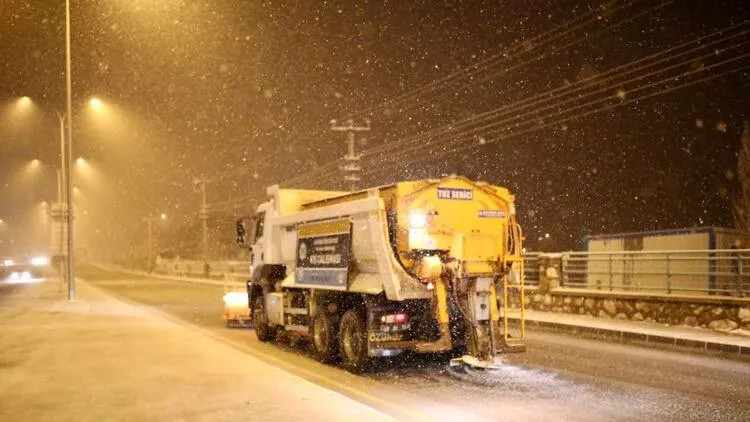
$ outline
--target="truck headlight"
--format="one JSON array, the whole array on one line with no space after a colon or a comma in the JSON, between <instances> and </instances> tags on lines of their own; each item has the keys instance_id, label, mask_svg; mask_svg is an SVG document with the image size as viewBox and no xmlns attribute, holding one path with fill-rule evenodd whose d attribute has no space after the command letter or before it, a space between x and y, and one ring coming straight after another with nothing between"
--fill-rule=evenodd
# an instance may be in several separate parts
<instances>
[{"instance_id":1,"label":"truck headlight","mask_svg":"<svg viewBox=\"0 0 750 422\"><path fill-rule=\"evenodd\" d=\"M410 227L413 228L421 228L425 227L427 218L425 214L418 212L412 212L410 216Z\"/></svg>"}]
</instances>

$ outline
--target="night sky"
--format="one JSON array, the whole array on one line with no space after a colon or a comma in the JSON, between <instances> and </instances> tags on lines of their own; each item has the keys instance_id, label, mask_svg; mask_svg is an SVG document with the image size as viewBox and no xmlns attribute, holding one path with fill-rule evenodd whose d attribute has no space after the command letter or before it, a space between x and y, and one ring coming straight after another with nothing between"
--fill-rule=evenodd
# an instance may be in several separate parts
<instances>
[{"instance_id":1,"label":"night sky","mask_svg":"<svg viewBox=\"0 0 750 422\"><path fill-rule=\"evenodd\" d=\"M455 172L513 189L530 248L547 250L579 249L583 235L698 226L732 226L730 200L736 187L735 167L743 119L750 118L750 31L748 1L576 1L278 2L211 0L72 0L74 155L84 157L93 170L77 179L80 237L85 247L124 252L144 245L145 227L141 217L161 212L169 213L169 223L159 228L161 248L189 255L200 239L197 215L200 198L193 179L207 177L211 217L214 250L232 250L232 221L262 200L267 185L278 183L299 187L342 189L341 175L333 162L345 153L344 134L329 131L330 119L372 120L372 130L358 137L358 148L366 153L362 187ZM30 176L22 169L33 157L55 166L60 157L55 110L64 110L64 2L48 0L0 1L0 206L0 254L26 252L45 240L39 217L39 202L56 200L54 169ZM32 97L34 109L22 116L13 109L19 96ZM96 116L85 104L93 95L103 100L106 116ZM640 60L672 48L661 63L647 69Z\"/></svg>"}]
</instances>

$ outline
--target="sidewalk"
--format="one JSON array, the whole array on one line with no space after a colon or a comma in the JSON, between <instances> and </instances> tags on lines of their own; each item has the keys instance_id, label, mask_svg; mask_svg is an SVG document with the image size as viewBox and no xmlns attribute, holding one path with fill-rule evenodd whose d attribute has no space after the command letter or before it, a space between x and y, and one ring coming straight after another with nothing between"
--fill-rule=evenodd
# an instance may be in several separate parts
<instances>
[{"instance_id":1,"label":"sidewalk","mask_svg":"<svg viewBox=\"0 0 750 422\"><path fill-rule=\"evenodd\" d=\"M59 293L55 279L17 292L0 303L0 421L231 421L245 420L260 421L392 421L391 417L349 398L267 364L188 327L166 319L158 314L120 301L78 280L78 300L69 303Z\"/></svg>"},{"instance_id":2,"label":"sidewalk","mask_svg":"<svg viewBox=\"0 0 750 422\"><path fill-rule=\"evenodd\" d=\"M669 326L657 323L638 321L620 320L599 318L590 316L526 310L525 317L527 326L536 326L579 335L618 341L626 343L643 343L669 347L692 348L722 352L750 357L750 337L745 337L702 328L696 328L681 326Z\"/></svg>"}]
</instances>

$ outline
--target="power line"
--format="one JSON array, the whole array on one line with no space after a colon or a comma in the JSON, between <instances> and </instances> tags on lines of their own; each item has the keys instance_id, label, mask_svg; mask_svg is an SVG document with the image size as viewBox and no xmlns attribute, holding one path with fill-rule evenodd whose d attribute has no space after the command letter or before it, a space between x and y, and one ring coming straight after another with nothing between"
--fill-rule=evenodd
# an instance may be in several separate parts
<instances>
[{"instance_id":1,"label":"power line","mask_svg":"<svg viewBox=\"0 0 750 422\"><path fill-rule=\"evenodd\" d=\"M491 139L485 143L491 143L515 137L546 128L555 126L568 121L573 120L628 104L668 93L673 91L744 70L750 66L744 66L739 68L725 71L718 74L704 77L671 87L664 88L655 92L590 110L585 111L522 130L509 133L495 140ZM454 146L440 153L421 156L406 163L402 160L396 163L392 162L376 167L372 166L370 171L366 171L363 175L368 176L381 173L390 169L395 165L411 164L428 159L437 159L464 149L480 147L483 145L473 143L471 138L472 144L464 145L468 140L464 139ZM750 52L711 65L668 77L631 89L628 93L638 92L651 87L703 72L750 57ZM555 112L536 119L527 120L516 124L516 127L545 120L551 117L575 110L582 109L611 100L609 96L573 107L562 112ZM510 128L506 127L493 131L491 135L499 133ZM745 45L746 41L735 45L729 48ZM642 76L632 80L642 79ZM729 37L722 40L733 38Z\"/></svg>"},{"instance_id":2,"label":"power line","mask_svg":"<svg viewBox=\"0 0 750 422\"><path fill-rule=\"evenodd\" d=\"M289 184L296 183L303 180L309 180L315 174L320 174L320 176L316 179L320 180L322 178L330 177L330 175L326 176L326 172L329 172L337 167L337 161L333 161L325 164L309 172L303 173L288 179L282 182L282 184ZM631 17L626 21L617 23L615 27L631 21L652 11L657 8L660 8L672 3L672 1L666 1L668 2L663 2L658 5L651 8L636 15ZM365 150L364 153L366 155L374 155L386 148L390 149L395 146L390 143L378 148L374 148L369 150ZM255 195L246 195L241 197L227 200L223 205L239 202L237 201L245 201ZM529 99L525 99L526 105L527 107L529 105L529 101L536 97L546 96L550 95L550 91L546 93L543 93ZM580 39L572 43L569 43L555 50L556 52L560 49L569 47L571 45L576 42L580 42ZM628 64L627 66L631 66L641 61L647 59L645 58ZM494 110L484 113L479 116L484 116L488 113L497 113L498 110ZM562 87L551 91L554 92L560 92L564 88L569 88L567 87ZM450 127L454 124L448 125L447 129L443 128L442 131L454 130ZM514 105L518 106L520 105L514 103L503 108L508 109ZM620 7L611 12L612 13L626 6L620 6ZM465 72L469 70L469 68L461 69L461 72ZM461 134L460 132L457 132L452 135L454 137ZM427 136L426 134L420 134L416 137L422 137ZM667 51L674 50L674 48L677 48L681 46L677 46L667 50ZM386 104L390 103L394 100L390 100L383 103ZM594 80L593 83L599 83L604 82ZM519 66L529 62L529 60L518 65ZM478 64L472 66L473 69L480 65ZM460 123L469 125L468 124L472 123L477 124L474 122L470 122L468 123ZM610 4L614 4L615 1L607 3ZM636 3L630 3L629 6L631 6ZM406 140L402 140L397 142L400 143ZM581 88L586 88L585 84ZM522 122L518 124L523 124L526 122ZM434 80L431 84L435 84ZM659 53L664 55L664 52ZM542 110L537 110L538 113ZM402 97L406 95L407 94L403 94ZM544 53L546 54L552 54L551 53ZM596 77L602 76L601 74ZM604 28L604 30L610 28ZM653 64L649 65L653 67ZM580 81L576 83L584 82ZM603 30L598 31L600 32ZM543 45L544 43L540 44Z\"/></svg>"},{"instance_id":3,"label":"power line","mask_svg":"<svg viewBox=\"0 0 750 422\"><path fill-rule=\"evenodd\" d=\"M437 91L443 86L453 82L459 78L472 78L472 73L478 73L502 62L517 58L513 54L520 54L536 50L576 30L600 20L597 12L604 11L611 15L621 10L632 7L645 0L636 0L616 7L611 10L607 9L620 0L611 0L595 8L589 12L568 20L553 28L528 40L521 41L504 50L467 67L460 69L431 82L424 86L417 88L393 98L384 101L377 105L369 107L348 115L345 119L350 119L357 115L367 115L374 110L389 107L396 103L411 99L415 100L426 91L426 93L437 92L442 96L446 91ZM282 152L277 151L255 160L253 164L273 163L273 159ZM293 145L303 140L309 140L322 133L322 128L303 138L297 138L289 145ZM592 16L593 17L566 30L563 30L579 20ZM236 171L240 173L246 173L252 171L252 167ZM536 60L547 53L544 53L529 60ZM544 41L536 42L548 36L552 36ZM211 182L216 180L223 175L212 178ZM587 37L581 37L577 42L583 41ZM476 82L470 82L464 86L470 86ZM670 4L672 0L666 1ZM533 48L528 48L530 44Z\"/></svg>"},{"instance_id":4,"label":"power line","mask_svg":"<svg viewBox=\"0 0 750 422\"><path fill-rule=\"evenodd\" d=\"M522 117L541 112L543 110L557 107L593 94L611 89L611 87L607 87L564 101L555 103L536 110L519 115L517 113L528 106L543 103L562 96L571 94L600 84L605 81L618 78L651 67L655 65L717 44L747 33L748 31L739 32L682 53L672 55L652 63L638 67L621 74L616 72L648 59L655 58L665 53L697 42L699 43L712 36L727 31L723 30L651 55L627 64L619 66L601 74L565 87L556 88L552 90L482 114L481 118L470 118L456 124L450 124L426 133L421 133L397 142L392 142L385 145L391 153L400 145L408 143L414 144L428 136L453 131L448 137L452 140L465 134L478 132L498 124L497 122L464 131L456 130L466 126L476 125L485 121L491 121L490 117L515 114L515 118ZM712 52L699 57L693 57L684 62L670 66L620 82L620 85L628 83L690 63L698 59L709 57L716 54ZM363 152L363 156L371 156L383 151L384 147L377 147ZM724 49L736 48L747 43L740 43ZM440 142L439 138L426 141L434 144ZM408 150L399 152L400 156L412 152ZM734 29L745 25L745 22L729 29ZM500 121L505 122L512 121L513 117ZM423 149L422 144L412 148ZM557 93L560 95L548 96L552 93ZM515 109L515 105L524 105ZM613 75L602 79L602 76ZM577 89L574 85L580 85Z\"/></svg>"},{"instance_id":5,"label":"power line","mask_svg":"<svg viewBox=\"0 0 750 422\"><path fill-rule=\"evenodd\" d=\"M517 43L476 63L448 74L421 87L417 88L395 97L384 101L376 106L364 110L364 112L379 108L385 108L403 101L419 97L426 93L438 92L442 95L447 91L443 87L450 84L455 80L460 79L472 78L474 74L491 68L499 64L516 58L516 54L522 54L536 50L576 30L599 20L599 16L594 16L590 19L563 31L565 28L579 20L596 14L600 10L606 10L608 6L615 4L619 0L612 0L587 13L568 20L553 28L529 39ZM608 13L613 13L632 6L645 0L638 0L618 7ZM544 41L538 41L548 36L552 36Z\"/></svg>"},{"instance_id":6,"label":"power line","mask_svg":"<svg viewBox=\"0 0 750 422\"><path fill-rule=\"evenodd\" d=\"M648 14L673 2L672 0L668 0L639 13L626 20L609 26L597 31L594 35L598 34L606 30L618 27ZM304 180L309 180L312 174L319 174L322 172L329 171L335 167L335 163L329 162L309 172L301 174L285 181L285 183L295 183ZM559 51L560 49L567 48L584 40L591 35L587 35L554 50L553 52ZM543 53L515 66L514 68L533 62L548 53ZM381 150L392 150L392 143L387 143L378 148ZM373 154L376 151L368 149L362 152L364 156ZM612 13L627 6L621 6L610 13ZM637 1L628 5L628 7L638 3ZM495 76L500 74L496 72Z\"/></svg>"},{"instance_id":7,"label":"power line","mask_svg":"<svg viewBox=\"0 0 750 422\"><path fill-rule=\"evenodd\" d=\"M608 110L628 104L671 92L681 88L689 86L750 68L750 66L742 66L742 67L722 72L716 75L709 76L657 91L653 93L622 101L621 102L590 110L542 124L520 131L504 135L496 139L490 139L484 144L479 145L474 143L467 145L459 145L435 154L425 155L414 159L408 162L409 165L427 159L438 159L448 154L454 153L468 148L479 147L491 143L515 137L542 129L555 126L568 121L578 119L593 114ZM695 70L676 77L672 76L633 90L631 92L638 91L657 84L676 80L682 77L702 72L711 68L750 57L750 53L748 53L711 66ZM385 163L375 171L367 172L366 176L380 173L392 167L392 163ZM587 106L599 102L610 100L606 98L603 100L593 101L582 106ZM491 135L497 134L500 130L490 134ZM464 144L466 140L459 142Z\"/></svg>"},{"instance_id":8,"label":"power line","mask_svg":"<svg viewBox=\"0 0 750 422\"><path fill-rule=\"evenodd\" d=\"M626 68L635 64L687 45L700 42L711 36L715 35L724 31L720 31L711 34L648 56L642 58L626 64L618 66L603 73L582 79L570 85L565 86L552 89L536 95L484 112L460 122L455 122L427 132L439 131L439 130L445 131L453 129L453 125L459 127L481 118L494 116L503 111L510 113L515 113L530 102L547 97L552 94L571 89L576 85L585 84L582 88L586 87L586 83L593 81L608 74L614 73ZM401 144L408 143L411 139L415 139L423 137L427 133L423 132L403 139L395 142L389 142L379 147L369 149L363 152L364 156L373 155L382 151L391 150L395 147ZM600 84L603 81L595 81ZM736 26L746 25L744 23Z\"/></svg>"},{"instance_id":9,"label":"power line","mask_svg":"<svg viewBox=\"0 0 750 422\"><path fill-rule=\"evenodd\" d=\"M609 91L614 86L605 86L597 90L573 97L563 101L560 101L519 114L522 109L527 107L512 110L506 113L500 113L470 122L472 124L477 124L485 122L490 122L482 126L475 127L465 131L457 131L454 133L450 133L443 137L448 141L458 136L473 134L486 130L504 123L510 123L526 117L541 113L542 111L561 107L572 102L578 101L586 97L599 93ZM652 76L690 64L697 60L708 58L716 55L715 51L696 57L692 57L685 61L658 69L644 74L639 75L612 85L623 85ZM416 141L427 136L428 134L421 136L421 134L408 142L413 145L405 147L408 148L400 153L410 153L416 148L421 148L421 145L416 145ZM647 65L632 70L626 73L618 74L613 78L607 78L604 80L614 79L649 67L652 65ZM743 42L724 49L726 50L736 48L748 44L748 42ZM583 88L595 86L604 81L593 81ZM570 91L553 98L574 94L578 89ZM441 143L440 138L428 140L431 143ZM495 120L488 117L495 118L501 116L510 116L503 119ZM529 105L543 104L545 101L538 101ZM668 58L666 62L679 56L680 55L675 55Z\"/></svg>"},{"instance_id":10,"label":"power line","mask_svg":"<svg viewBox=\"0 0 750 422\"><path fill-rule=\"evenodd\" d=\"M616 67L599 74L582 79L572 84L552 89L544 92L479 114L470 118L411 136L394 142L390 142L383 146L366 150L362 153L364 157L370 156L387 151L391 151L401 145L410 143L423 138L453 131L459 134L458 129L486 121L498 116L513 114L518 117L517 113L529 107L538 105L556 98L572 94L623 76L694 52L699 51L728 40L746 34L750 31L746 30L699 46L675 55L668 56L652 63L621 73L625 69L634 65L663 55L668 52L693 44L700 43L713 36L726 32L722 30L639 59ZM692 61L712 56L714 52L702 56L689 58L689 61L680 63L681 66ZM555 103L548 107L556 107L565 103ZM746 26L747 22L736 26Z\"/></svg>"}]
</instances>

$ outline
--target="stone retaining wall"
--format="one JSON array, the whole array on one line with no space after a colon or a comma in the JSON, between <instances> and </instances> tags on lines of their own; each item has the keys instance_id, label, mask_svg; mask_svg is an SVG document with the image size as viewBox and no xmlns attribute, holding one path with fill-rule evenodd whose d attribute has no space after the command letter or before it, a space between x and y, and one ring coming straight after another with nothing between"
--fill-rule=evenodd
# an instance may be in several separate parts
<instances>
[{"instance_id":1,"label":"stone retaining wall","mask_svg":"<svg viewBox=\"0 0 750 422\"><path fill-rule=\"evenodd\" d=\"M599 292L567 291L563 289L553 289L548 292L536 291L527 292L525 300L528 309L550 312L565 313L626 320L655 322L673 325L698 326L723 331L729 331L737 329L750 330L750 300L739 298L686 297L680 296L633 294L618 292Z\"/></svg>"}]
</instances>

